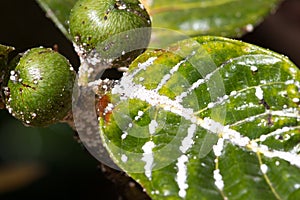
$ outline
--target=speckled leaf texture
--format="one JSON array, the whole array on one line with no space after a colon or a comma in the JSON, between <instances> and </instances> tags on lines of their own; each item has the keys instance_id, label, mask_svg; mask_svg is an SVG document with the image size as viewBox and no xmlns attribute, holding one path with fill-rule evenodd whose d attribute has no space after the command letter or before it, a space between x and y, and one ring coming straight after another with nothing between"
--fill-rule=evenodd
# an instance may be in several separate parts
<instances>
[{"instance_id":1,"label":"speckled leaf texture","mask_svg":"<svg viewBox=\"0 0 300 200\"><path fill-rule=\"evenodd\" d=\"M211 199L298 199L300 194L300 111L299 107L300 89L300 71L288 58L253 45L225 38L204 36L179 42L164 50L148 50L137 59L108 96L111 100L100 119L100 134L111 156L117 165L143 186L152 199L186 199L190 200Z\"/></svg>"},{"instance_id":2,"label":"speckled leaf texture","mask_svg":"<svg viewBox=\"0 0 300 200\"><path fill-rule=\"evenodd\" d=\"M147 9L153 20L152 26L158 28L165 28L179 31L190 36L203 35L215 35L231 37L236 37L240 36L244 33L252 30L255 25L262 21L265 16L274 11L280 0L200 0L149 0L141 0ZM65 34L67 38L71 39L68 33L68 21L70 12L77 0L36 0L39 4L46 12L47 16L51 18L60 30Z\"/></svg>"}]
</instances>

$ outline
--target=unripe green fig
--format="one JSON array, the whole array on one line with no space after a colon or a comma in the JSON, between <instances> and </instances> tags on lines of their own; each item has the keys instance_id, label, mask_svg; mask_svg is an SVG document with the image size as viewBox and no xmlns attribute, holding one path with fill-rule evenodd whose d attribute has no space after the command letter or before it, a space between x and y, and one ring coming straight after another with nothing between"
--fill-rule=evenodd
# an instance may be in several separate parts
<instances>
[{"instance_id":1,"label":"unripe green fig","mask_svg":"<svg viewBox=\"0 0 300 200\"><path fill-rule=\"evenodd\" d=\"M6 106L9 112L15 117L20 120L25 124L29 126L36 126L41 127L50 125L58 122L64 118L71 109L72 101L72 90L75 78L75 73L68 60L59 53L48 48L44 48L40 47L29 50L21 57L15 69L10 72L10 78L8 82L8 86L6 98Z\"/></svg>"},{"instance_id":2,"label":"unripe green fig","mask_svg":"<svg viewBox=\"0 0 300 200\"><path fill-rule=\"evenodd\" d=\"M113 63L114 67L123 67L128 65L139 55L144 52L150 40L151 30L151 20L146 10L139 0L79 0L72 9L69 21L70 33L76 46L77 51L82 55L93 57L94 59L90 59L92 64L95 62L95 58Z\"/></svg>"}]
</instances>

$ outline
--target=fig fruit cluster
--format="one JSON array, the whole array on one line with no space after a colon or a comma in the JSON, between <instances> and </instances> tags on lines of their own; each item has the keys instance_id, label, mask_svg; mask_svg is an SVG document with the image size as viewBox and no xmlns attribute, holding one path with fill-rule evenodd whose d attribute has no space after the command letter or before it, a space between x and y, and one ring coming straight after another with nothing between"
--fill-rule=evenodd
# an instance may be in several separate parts
<instances>
[{"instance_id":1,"label":"fig fruit cluster","mask_svg":"<svg viewBox=\"0 0 300 200\"><path fill-rule=\"evenodd\" d=\"M76 50L81 58L88 60L90 65L97 65L96 61L109 63L114 67L123 67L127 66L137 57L145 51L150 40L151 32L151 22L150 17L142 3L138 0L78 0L71 11L69 19L69 30ZM13 116L29 126L47 126L61 121L71 112L73 88L76 74L73 68L67 59L56 51L48 48L41 47L31 49L11 60L6 76L8 80L5 86L1 86L5 97L5 105L7 109Z\"/></svg>"}]
</instances>

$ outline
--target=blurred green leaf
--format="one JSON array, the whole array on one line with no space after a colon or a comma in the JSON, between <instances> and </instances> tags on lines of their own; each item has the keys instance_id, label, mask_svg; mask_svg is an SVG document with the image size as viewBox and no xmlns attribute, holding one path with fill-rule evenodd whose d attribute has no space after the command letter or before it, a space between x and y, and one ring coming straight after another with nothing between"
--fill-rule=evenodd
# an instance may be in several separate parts
<instances>
[{"instance_id":1,"label":"blurred green leaf","mask_svg":"<svg viewBox=\"0 0 300 200\"><path fill-rule=\"evenodd\" d=\"M112 105L108 106L100 116L100 134L115 163L143 186L152 199L294 199L300 192L300 111L299 106L300 92L300 71L293 63L283 56L256 46L238 41L217 37L199 37L179 42L164 50L149 50L137 59L108 96L110 96Z\"/></svg>"},{"instance_id":2,"label":"blurred green leaf","mask_svg":"<svg viewBox=\"0 0 300 200\"><path fill-rule=\"evenodd\" d=\"M264 17L275 9L280 0L255 0L257 1L249 0L201 0L203 1L195 0L158 0L152 1L144 0L144 2L147 6L153 21L153 27L167 28L180 31L185 34L192 36L203 35L211 35L233 37L238 37L247 32L251 32L255 25L256 25L262 21Z\"/></svg>"},{"instance_id":3,"label":"blurred green leaf","mask_svg":"<svg viewBox=\"0 0 300 200\"><path fill-rule=\"evenodd\" d=\"M233 37L238 37L245 33L250 31L259 23L263 20L265 16L274 11L280 0L260 0L256 1L248 0L206 0L202 1L194 0L178 0L174 1L168 0L158 0L154 1L142 0L143 3L152 17L153 22L152 27L165 28L175 30L191 36L202 35L211 35ZM69 40L72 40L67 30L69 29L68 22L70 12L77 0L36 0L45 11L47 16L52 19L56 25Z\"/></svg>"},{"instance_id":4,"label":"blurred green leaf","mask_svg":"<svg viewBox=\"0 0 300 200\"><path fill-rule=\"evenodd\" d=\"M41 7L46 12L46 16L50 18L61 31L70 41L71 39L71 38L68 32L68 25L69 15L71 10L75 4L77 0L36 0Z\"/></svg>"},{"instance_id":5,"label":"blurred green leaf","mask_svg":"<svg viewBox=\"0 0 300 200\"><path fill-rule=\"evenodd\" d=\"M3 75L3 74L2 70L6 68L7 67L8 57L11 52L14 51L14 48L9 46L1 45L0 43L0 63L1 75Z\"/></svg>"}]
</instances>

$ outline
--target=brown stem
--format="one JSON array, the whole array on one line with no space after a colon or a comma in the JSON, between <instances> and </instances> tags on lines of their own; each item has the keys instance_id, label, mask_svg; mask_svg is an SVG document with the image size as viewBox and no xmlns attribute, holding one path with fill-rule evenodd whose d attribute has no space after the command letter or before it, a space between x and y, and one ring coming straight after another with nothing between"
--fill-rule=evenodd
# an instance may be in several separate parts
<instances>
[{"instance_id":1,"label":"brown stem","mask_svg":"<svg viewBox=\"0 0 300 200\"><path fill-rule=\"evenodd\" d=\"M143 188L130 177L124 172L119 171L111 168L103 164L100 164L99 167L106 178L116 185L117 188L120 193L123 200L151 200L151 199L143 190Z\"/></svg>"},{"instance_id":2,"label":"brown stem","mask_svg":"<svg viewBox=\"0 0 300 200\"><path fill-rule=\"evenodd\" d=\"M117 188L122 200L150 200L150 197L144 192L142 187L135 181L124 172L117 170L100 163L99 168L106 178L112 182ZM74 139L80 144L82 144L79 137L74 124L72 112L70 111L68 115L64 118L63 122L67 123L75 130ZM81 146L85 149L87 148L83 145Z\"/></svg>"}]
</instances>

